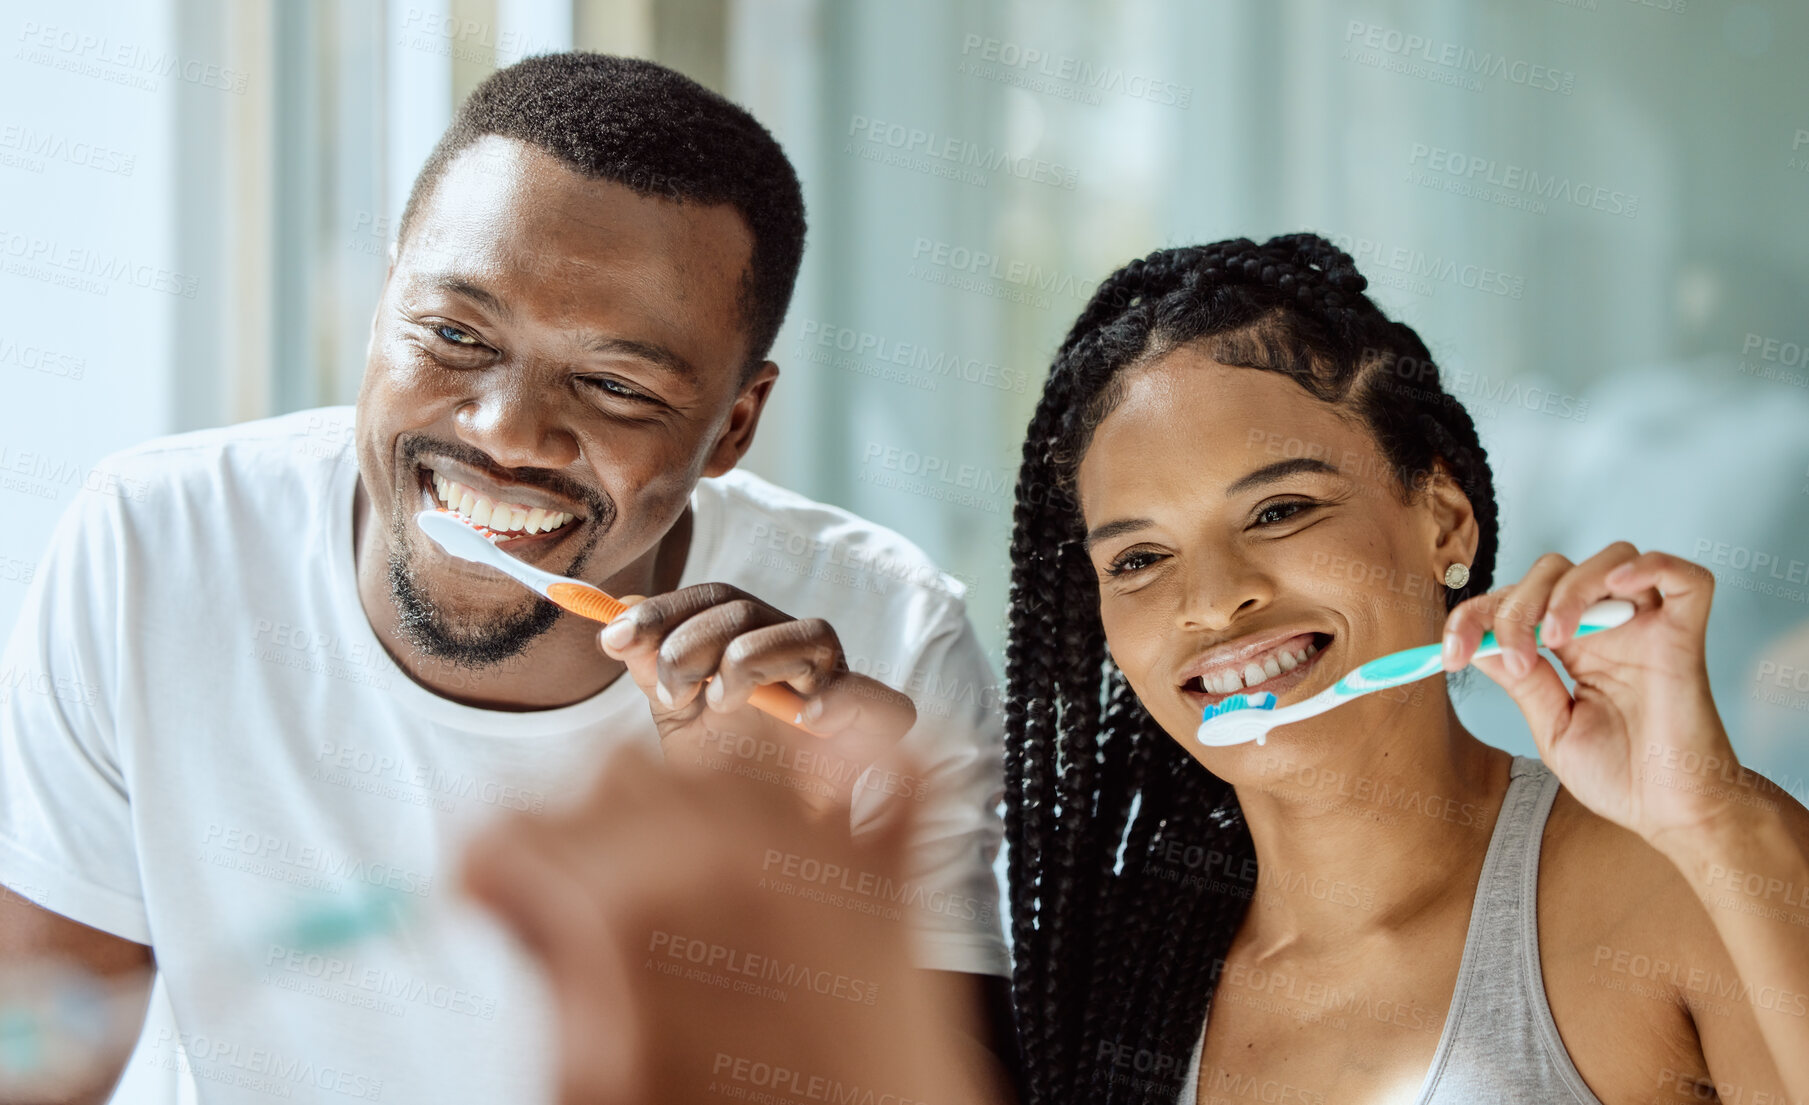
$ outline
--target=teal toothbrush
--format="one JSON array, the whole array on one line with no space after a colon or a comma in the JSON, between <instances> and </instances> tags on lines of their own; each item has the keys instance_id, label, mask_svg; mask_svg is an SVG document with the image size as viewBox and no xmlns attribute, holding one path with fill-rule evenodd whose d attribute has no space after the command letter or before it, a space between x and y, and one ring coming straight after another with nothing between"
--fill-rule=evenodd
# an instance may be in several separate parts
<instances>
[{"instance_id":1,"label":"teal toothbrush","mask_svg":"<svg viewBox=\"0 0 1809 1105\"><path fill-rule=\"evenodd\" d=\"M1443 670L1441 645L1433 644L1395 652L1362 664L1332 686L1301 702L1278 708L1272 693L1234 694L1206 708L1195 737L1207 746L1226 746L1252 741L1263 744L1270 730L1321 714L1343 703L1369 693L1418 681ZM1573 637L1580 637L1621 625L1632 618L1635 606L1626 600L1614 599L1600 601L1584 611ZM1484 634L1472 659L1499 654L1503 650L1492 632Z\"/></svg>"}]
</instances>

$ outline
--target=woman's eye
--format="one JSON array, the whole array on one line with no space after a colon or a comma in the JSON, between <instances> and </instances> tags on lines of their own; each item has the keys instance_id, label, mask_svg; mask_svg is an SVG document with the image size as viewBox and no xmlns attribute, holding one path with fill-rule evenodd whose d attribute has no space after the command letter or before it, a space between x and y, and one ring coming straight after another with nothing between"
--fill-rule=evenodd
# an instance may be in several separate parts
<instances>
[{"instance_id":1,"label":"woman's eye","mask_svg":"<svg viewBox=\"0 0 1809 1105\"><path fill-rule=\"evenodd\" d=\"M1259 525L1271 525L1286 521L1315 504L1303 501L1287 501L1267 505L1261 508L1255 518L1255 523Z\"/></svg>"},{"instance_id":2,"label":"woman's eye","mask_svg":"<svg viewBox=\"0 0 1809 1105\"><path fill-rule=\"evenodd\" d=\"M474 346L480 344L473 336L455 327L448 325L440 325L435 328L436 335L450 343L465 346Z\"/></svg>"},{"instance_id":3,"label":"woman's eye","mask_svg":"<svg viewBox=\"0 0 1809 1105\"><path fill-rule=\"evenodd\" d=\"M1106 570L1108 575L1117 576L1148 567L1161 558L1156 554L1146 550L1130 550L1120 554L1110 563Z\"/></svg>"}]
</instances>

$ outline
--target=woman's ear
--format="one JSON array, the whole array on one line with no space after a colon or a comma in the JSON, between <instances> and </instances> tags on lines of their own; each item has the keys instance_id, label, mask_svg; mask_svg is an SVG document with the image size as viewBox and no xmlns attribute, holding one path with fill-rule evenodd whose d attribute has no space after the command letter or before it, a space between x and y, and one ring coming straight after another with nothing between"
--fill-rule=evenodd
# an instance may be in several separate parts
<instances>
[{"instance_id":1,"label":"woman's ear","mask_svg":"<svg viewBox=\"0 0 1809 1105\"><path fill-rule=\"evenodd\" d=\"M1435 575L1441 575L1445 565L1460 563L1467 567L1473 564L1480 541L1480 529L1473 505L1443 461L1437 461L1424 487L1425 501L1432 530Z\"/></svg>"}]
</instances>

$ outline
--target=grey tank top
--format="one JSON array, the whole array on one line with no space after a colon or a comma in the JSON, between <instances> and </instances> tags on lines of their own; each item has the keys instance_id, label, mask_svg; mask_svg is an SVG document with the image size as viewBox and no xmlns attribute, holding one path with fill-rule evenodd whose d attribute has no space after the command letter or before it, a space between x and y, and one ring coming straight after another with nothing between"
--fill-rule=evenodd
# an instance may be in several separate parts
<instances>
[{"instance_id":1,"label":"grey tank top","mask_svg":"<svg viewBox=\"0 0 1809 1105\"><path fill-rule=\"evenodd\" d=\"M1492 835L1479 882L1451 1003L1435 1054L1414 1105L1477 1105L1500 1102L1551 1102L1602 1105L1580 1076L1560 1039L1545 996L1536 925L1536 890L1542 833L1559 786L1556 777L1536 758L1514 757L1510 783ZM1202 1029L1180 1097L1180 1105L1195 1105L1204 1033Z\"/></svg>"}]
</instances>

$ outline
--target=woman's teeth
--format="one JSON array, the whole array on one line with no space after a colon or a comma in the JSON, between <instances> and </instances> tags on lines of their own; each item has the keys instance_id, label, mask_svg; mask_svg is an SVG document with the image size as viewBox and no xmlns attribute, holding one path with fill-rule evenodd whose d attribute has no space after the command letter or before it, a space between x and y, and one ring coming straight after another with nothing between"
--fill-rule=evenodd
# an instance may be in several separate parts
<instances>
[{"instance_id":1,"label":"woman's teeth","mask_svg":"<svg viewBox=\"0 0 1809 1105\"><path fill-rule=\"evenodd\" d=\"M1231 694L1260 684L1294 669L1305 663L1318 652L1317 646L1310 642L1304 648L1293 650L1278 650L1248 662L1240 669L1228 669L1195 677L1195 681L1209 694Z\"/></svg>"},{"instance_id":2,"label":"woman's teeth","mask_svg":"<svg viewBox=\"0 0 1809 1105\"><path fill-rule=\"evenodd\" d=\"M558 512L494 501L457 482L433 472L433 482L436 494L441 503L469 523L487 528L494 532L531 534L549 532L568 524L575 516L567 512Z\"/></svg>"}]
</instances>

